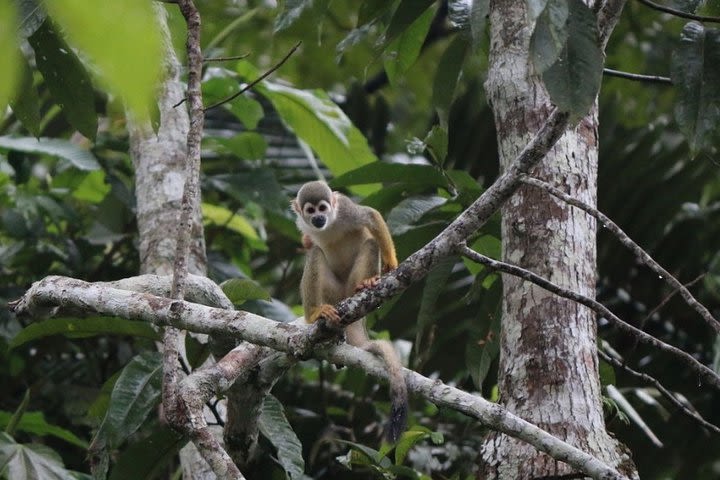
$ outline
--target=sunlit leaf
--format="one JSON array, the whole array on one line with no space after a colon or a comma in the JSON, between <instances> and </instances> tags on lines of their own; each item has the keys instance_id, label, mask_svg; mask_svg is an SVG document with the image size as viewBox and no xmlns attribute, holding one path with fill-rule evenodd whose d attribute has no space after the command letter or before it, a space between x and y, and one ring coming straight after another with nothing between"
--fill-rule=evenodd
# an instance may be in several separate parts
<instances>
[{"instance_id":1,"label":"sunlit leaf","mask_svg":"<svg viewBox=\"0 0 720 480\"><path fill-rule=\"evenodd\" d=\"M718 126L720 122L720 29L708 29L695 22L685 24L681 36L681 40L672 57L672 77L678 91L678 96L675 108L675 117L681 129L686 136L692 152L696 152L711 145L718 134Z\"/></svg>"},{"instance_id":2,"label":"sunlit leaf","mask_svg":"<svg viewBox=\"0 0 720 480\"><path fill-rule=\"evenodd\" d=\"M95 109L95 96L90 76L81 62L72 50L58 33L56 27L47 19L28 39L35 53L37 68L41 72L53 98L61 108L64 115L71 125L88 138L94 139L97 131L97 115Z\"/></svg>"},{"instance_id":3,"label":"sunlit leaf","mask_svg":"<svg viewBox=\"0 0 720 480\"><path fill-rule=\"evenodd\" d=\"M202 209L203 217L213 224L225 227L251 240L258 240L260 239L254 228L245 218L230 210L224 207L207 203L202 203Z\"/></svg>"},{"instance_id":4,"label":"sunlit leaf","mask_svg":"<svg viewBox=\"0 0 720 480\"><path fill-rule=\"evenodd\" d=\"M258 101L244 94L237 97L227 104L226 107L230 112L242 122L246 129L250 130L254 130L264 115L263 107Z\"/></svg>"},{"instance_id":5,"label":"sunlit leaf","mask_svg":"<svg viewBox=\"0 0 720 480\"><path fill-rule=\"evenodd\" d=\"M261 432L272 444L276 448L278 461L290 479L298 479L303 477L305 465L302 453L302 445L286 418L282 404L273 396L269 394L265 397L263 404L262 412L260 416L259 427Z\"/></svg>"},{"instance_id":6,"label":"sunlit leaf","mask_svg":"<svg viewBox=\"0 0 720 480\"><path fill-rule=\"evenodd\" d=\"M16 29L17 21L17 17L15 7L13 2L5 1L0 3L0 72L3 72L0 76L0 112L4 112L7 105L10 100L14 95L20 79L20 74L19 51L17 47Z\"/></svg>"},{"instance_id":7,"label":"sunlit leaf","mask_svg":"<svg viewBox=\"0 0 720 480\"><path fill-rule=\"evenodd\" d=\"M111 186L105 182L105 172L102 170L96 170L88 173L85 177L76 187L72 192L72 196L79 200L94 203L100 203L111 190Z\"/></svg>"},{"instance_id":8,"label":"sunlit leaf","mask_svg":"<svg viewBox=\"0 0 720 480\"><path fill-rule=\"evenodd\" d=\"M257 283L249 279L235 278L224 281L220 286L228 298L235 304L241 304L248 300L270 300L271 298L268 292Z\"/></svg>"},{"instance_id":9,"label":"sunlit leaf","mask_svg":"<svg viewBox=\"0 0 720 480\"><path fill-rule=\"evenodd\" d=\"M151 2L143 0L104 1L66 0L54 0L45 3L51 16L62 26L72 44L86 54L99 71L102 82L122 99L132 112L142 118L149 118L151 105L155 96L162 64L160 34Z\"/></svg>"}]
</instances>

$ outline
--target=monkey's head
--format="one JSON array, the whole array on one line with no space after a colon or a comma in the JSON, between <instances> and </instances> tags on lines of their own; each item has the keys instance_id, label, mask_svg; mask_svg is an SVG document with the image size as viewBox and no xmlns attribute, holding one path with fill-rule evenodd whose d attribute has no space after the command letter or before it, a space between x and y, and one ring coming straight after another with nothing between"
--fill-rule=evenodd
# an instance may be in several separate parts
<instances>
[{"instance_id":1,"label":"monkey's head","mask_svg":"<svg viewBox=\"0 0 720 480\"><path fill-rule=\"evenodd\" d=\"M332 191L326 183L321 181L314 181L304 184L298 192L297 196L292 202L292 206L298 217L297 224L301 231L309 234L313 232L321 231L328 227L332 223L335 218L337 199L336 193Z\"/></svg>"}]
</instances>

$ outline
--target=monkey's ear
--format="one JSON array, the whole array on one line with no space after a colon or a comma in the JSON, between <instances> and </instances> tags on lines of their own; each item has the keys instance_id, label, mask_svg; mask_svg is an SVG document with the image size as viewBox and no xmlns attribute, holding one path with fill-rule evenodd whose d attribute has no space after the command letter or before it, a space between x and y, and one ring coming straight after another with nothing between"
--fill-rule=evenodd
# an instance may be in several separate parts
<instances>
[{"instance_id":1,"label":"monkey's ear","mask_svg":"<svg viewBox=\"0 0 720 480\"><path fill-rule=\"evenodd\" d=\"M331 206L333 209L334 210L338 202L338 197L339 199L340 194L339 192L333 191L331 197Z\"/></svg>"},{"instance_id":2,"label":"monkey's ear","mask_svg":"<svg viewBox=\"0 0 720 480\"><path fill-rule=\"evenodd\" d=\"M290 202L290 204L292 208L296 213L300 214L301 212L301 211L298 204L297 199L292 199Z\"/></svg>"}]
</instances>

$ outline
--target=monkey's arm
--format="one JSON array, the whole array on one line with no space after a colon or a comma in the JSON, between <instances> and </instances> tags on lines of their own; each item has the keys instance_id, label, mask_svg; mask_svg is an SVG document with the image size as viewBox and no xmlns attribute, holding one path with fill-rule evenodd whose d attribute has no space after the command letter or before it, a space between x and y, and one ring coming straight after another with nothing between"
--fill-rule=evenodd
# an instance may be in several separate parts
<instances>
[{"instance_id":1,"label":"monkey's arm","mask_svg":"<svg viewBox=\"0 0 720 480\"><path fill-rule=\"evenodd\" d=\"M383 265L383 271L389 271L397 268L398 264L394 243L386 223L381 214L376 210L366 206L367 227L377 241L379 246Z\"/></svg>"}]
</instances>

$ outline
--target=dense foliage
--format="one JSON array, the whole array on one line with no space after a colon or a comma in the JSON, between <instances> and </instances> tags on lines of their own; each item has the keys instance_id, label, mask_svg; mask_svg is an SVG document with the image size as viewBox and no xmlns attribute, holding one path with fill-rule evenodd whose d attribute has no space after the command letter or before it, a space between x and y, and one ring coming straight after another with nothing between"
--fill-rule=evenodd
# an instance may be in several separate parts
<instances>
[{"instance_id":1,"label":"dense foliage","mask_svg":"<svg viewBox=\"0 0 720 480\"><path fill-rule=\"evenodd\" d=\"M270 77L227 104L207 110L202 169L203 208L210 277L218 283L233 279L225 289L239 307L284 322L299 315L300 243L288 204L298 185L322 172L334 186L383 212L391 228L401 260L434 237L496 177L497 165L493 118L482 91L486 63L485 2L286 0L281 7L250 0L243 2L198 2L203 18L203 47L206 58L247 54L246 59L207 63L203 85L205 105L214 105L254 79L302 41L300 48ZM32 1L18 1L18 18L0 10L0 32L17 31L20 44L7 71L15 71L14 91L2 82L0 105L8 98L11 109L0 121L0 300L4 303L20 296L32 282L52 274L102 282L138 274L132 171L122 98L139 115L154 115L147 101L160 50L151 32L152 10L134 1L123 14L139 19L120 22L94 2L64 1L46 14ZM555 100L580 116L589 108L600 84L600 207L682 282L695 280L691 289L717 315L720 310L720 180L717 145L720 104L720 31L629 3L607 50L607 68L671 76L674 86L601 76L602 56L578 65L572 61L595 47L578 33L594 14L577 0L530 2L538 15L532 58ZM114 450L111 478L143 478L175 472L174 454L184 441L156 420L161 363L153 348L158 334L145 324L117 319L65 317L30 324L15 318L4 308L0 310L0 423L8 432L0 437L0 468L12 454L39 469L38 478L66 478L65 469L88 473L86 450L93 437ZM388 409L385 390L359 372L308 360L284 375L265 405L262 448L268 452L257 467L256 478L296 477L299 471L316 478L367 477L369 471L410 477L463 478L471 473L484 430L476 422L418 399L412 400L410 430L395 450L380 444L380 430ZM453 258L368 319L375 335L396 339L410 367L494 399L500 278L475 265ZM615 385L664 444L661 452L615 402L608 399L609 427L629 446L643 478L716 479L720 444L662 399L654 388L605 364L602 381ZM598 238L599 268L598 297L623 318L719 368L720 345L709 328L677 297L653 311L672 292L604 230ZM672 360L617 334L600 319L600 334L634 366L658 378L713 423L720 424L719 397ZM496 218L479 233L472 247L495 258L499 257L499 223ZM177 49L182 52L184 24L176 9L167 5ZM682 8L715 13L700 2L684 2ZM84 32L73 23L80 18L98 27ZM11 462L2 473L14 478L18 464ZM203 357L198 345L190 344L194 361ZM133 40L119 48L117 38ZM579 81L587 91L569 88Z\"/></svg>"}]
</instances>

